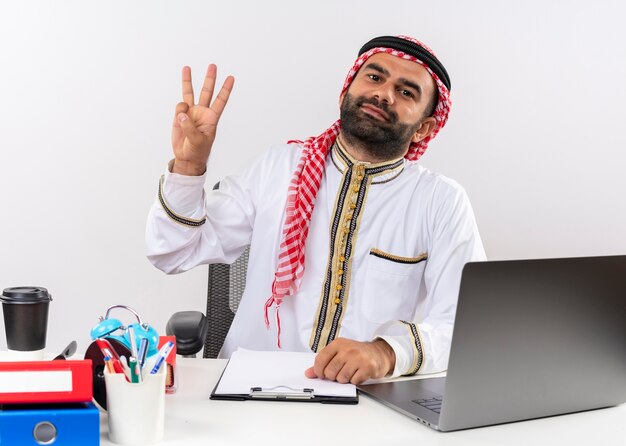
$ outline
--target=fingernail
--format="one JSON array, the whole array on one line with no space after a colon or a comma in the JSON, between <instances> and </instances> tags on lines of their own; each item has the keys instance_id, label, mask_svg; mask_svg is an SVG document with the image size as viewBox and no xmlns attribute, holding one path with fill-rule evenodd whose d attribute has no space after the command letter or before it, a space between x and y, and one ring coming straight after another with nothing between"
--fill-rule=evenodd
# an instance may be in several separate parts
<instances>
[{"instance_id":1,"label":"fingernail","mask_svg":"<svg viewBox=\"0 0 626 446\"><path fill-rule=\"evenodd\" d=\"M182 122L186 121L188 118L186 114L182 113L181 112L178 116L179 121Z\"/></svg>"}]
</instances>

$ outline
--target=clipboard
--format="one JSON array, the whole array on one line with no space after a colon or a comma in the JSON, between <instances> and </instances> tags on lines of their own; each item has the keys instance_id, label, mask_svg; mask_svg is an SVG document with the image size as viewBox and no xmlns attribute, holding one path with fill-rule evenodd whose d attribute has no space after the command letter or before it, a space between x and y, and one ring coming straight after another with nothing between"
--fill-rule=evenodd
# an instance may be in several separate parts
<instances>
[{"instance_id":1,"label":"clipboard","mask_svg":"<svg viewBox=\"0 0 626 446\"><path fill-rule=\"evenodd\" d=\"M260 351L238 349L232 355L210 396L211 400L229 400L240 401L251 400L274 401L303 402L314 402L332 404L358 404L358 396L355 385L349 384L341 384L336 382L318 379L309 379L304 376L304 370L312 365L315 357L315 353Z\"/></svg>"}]
</instances>

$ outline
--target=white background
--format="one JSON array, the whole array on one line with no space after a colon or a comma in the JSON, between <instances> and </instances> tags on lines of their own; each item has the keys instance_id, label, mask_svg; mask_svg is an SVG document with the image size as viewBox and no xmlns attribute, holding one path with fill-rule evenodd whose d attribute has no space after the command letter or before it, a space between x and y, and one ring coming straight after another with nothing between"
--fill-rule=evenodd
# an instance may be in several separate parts
<instances>
[{"instance_id":1,"label":"white background","mask_svg":"<svg viewBox=\"0 0 626 446\"><path fill-rule=\"evenodd\" d=\"M151 266L144 256L144 224L160 176L171 156L169 133L175 104L180 100L180 69L189 64L198 82L210 62L218 64L220 78L230 73L236 77L235 89L221 123L209 169L209 184L242 169L270 145L319 134L338 117L338 94L360 46L375 35L410 34L432 46L451 74L453 106L450 121L422 159L423 164L461 182L470 195L488 255L492 259L617 254L626 254L625 156L626 50L625 6L619 1L571 1L527 0L522 2L482 1L254 1L17 1L0 5L0 288L22 285L46 286L52 294L48 348L55 353L75 338L82 352L90 342L89 330L110 304L130 304L162 333L171 312L188 309L205 310L206 266L178 276L167 276ZM0 349L5 347L4 330L0 326Z\"/></svg>"}]
</instances>

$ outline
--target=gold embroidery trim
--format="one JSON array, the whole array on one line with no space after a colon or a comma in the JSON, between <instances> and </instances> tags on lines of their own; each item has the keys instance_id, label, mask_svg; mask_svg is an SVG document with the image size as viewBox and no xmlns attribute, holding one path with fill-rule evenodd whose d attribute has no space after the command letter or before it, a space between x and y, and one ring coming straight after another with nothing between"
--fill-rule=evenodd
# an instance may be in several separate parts
<instances>
[{"instance_id":1,"label":"gold embroidery trim","mask_svg":"<svg viewBox=\"0 0 626 446\"><path fill-rule=\"evenodd\" d=\"M341 301L338 297L340 293L333 288L337 285L337 272L340 271L339 280L344 272L340 265L345 261L344 252L338 252L338 247L343 239L342 224L337 225L337 232L335 236L335 245L331 246L328 260L331 272L330 276L326 273L324 279L322 286L322 291L313 322L309 344L312 350L316 351L325 346L324 335L328 336L335 308ZM335 204L334 211L330 219L330 231L332 234L333 224L336 218L337 209L339 209L341 194L341 187L335 198ZM340 222L344 222L345 209L346 205L353 202L348 198L352 195L350 192L351 183L346 190L346 194L343 198L343 211L339 218ZM320 330L320 321L322 309L324 307L325 291L329 280L330 280L328 300L324 314L324 323ZM345 178L350 169L346 169L342 171L342 185L345 181ZM314 348L317 335L317 332L321 330L317 347ZM347 166L344 160L339 157L342 163ZM326 271L329 269L327 265Z\"/></svg>"},{"instance_id":2,"label":"gold embroidery trim","mask_svg":"<svg viewBox=\"0 0 626 446\"><path fill-rule=\"evenodd\" d=\"M337 324L336 333L334 338L336 339L339 335L346 312L350 294L349 291L351 287L352 265L353 260L362 217L364 213L363 208L364 204L366 203L372 180L372 177L368 177L361 206L361 211L358 215L355 225L351 240L352 250L352 254L348 260L347 268L348 272L345 283L345 289L341 303L343 310ZM339 275L337 270L337 277L340 282L343 274L343 270ZM343 250L345 253L346 248L344 244ZM353 211L349 210L347 211L351 212Z\"/></svg>"},{"instance_id":3,"label":"gold embroidery trim","mask_svg":"<svg viewBox=\"0 0 626 446\"><path fill-rule=\"evenodd\" d=\"M413 360L408 372L402 376L409 376L414 375L422 368L424 361L424 357L423 344L421 336L416 324L405 321L399 321L405 325L414 342L412 344L414 354L413 356Z\"/></svg>"},{"instance_id":4,"label":"gold embroidery trim","mask_svg":"<svg viewBox=\"0 0 626 446\"><path fill-rule=\"evenodd\" d=\"M331 332L335 328L334 338L337 339L346 310L349 293L352 264L355 248L355 244L362 212L359 215L351 238L352 254L348 260L347 265L343 268L347 246L349 229L353 218L353 209L352 204L356 205L359 193L364 177L365 164L357 163L352 166L352 180L345 197L341 215L339 219L340 223L337 229L337 237L333 248L332 275L330 290L330 297L325 322L318 345L318 351L326 345ZM342 307L341 314L335 327L333 323L338 306ZM365 202L368 189L367 184L363 201ZM345 286L340 285L345 274Z\"/></svg>"},{"instance_id":5,"label":"gold embroidery trim","mask_svg":"<svg viewBox=\"0 0 626 446\"><path fill-rule=\"evenodd\" d=\"M391 181L398 177L404 170L405 163L403 162L394 167L392 167L404 158L399 158L394 160L377 163L363 163L365 170L367 170L369 176L373 177L388 176L384 179L379 181L371 181L371 184L383 184ZM353 158L342 146L338 139L337 139L331 150L331 160L339 172L344 173L345 169L350 167L348 162L354 165L361 163ZM369 172L381 168L380 172L374 173ZM337 163L336 158L343 165L341 166Z\"/></svg>"},{"instance_id":6,"label":"gold embroidery trim","mask_svg":"<svg viewBox=\"0 0 626 446\"><path fill-rule=\"evenodd\" d=\"M179 224L186 226L197 227L202 225L206 222L207 218L206 216L201 219L193 219L182 216L174 212L168 205L164 197L163 192L163 188L164 176L162 175L159 180L158 197L160 203L164 211L169 218Z\"/></svg>"},{"instance_id":7,"label":"gold embroidery trim","mask_svg":"<svg viewBox=\"0 0 626 446\"><path fill-rule=\"evenodd\" d=\"M369 254L379 257L383 258L400 263L413 264L418 263L428 258L428 254L425 252L416 257L404 257L391 254L376 248L372 248Z\"/></svg>"}]
</instances>

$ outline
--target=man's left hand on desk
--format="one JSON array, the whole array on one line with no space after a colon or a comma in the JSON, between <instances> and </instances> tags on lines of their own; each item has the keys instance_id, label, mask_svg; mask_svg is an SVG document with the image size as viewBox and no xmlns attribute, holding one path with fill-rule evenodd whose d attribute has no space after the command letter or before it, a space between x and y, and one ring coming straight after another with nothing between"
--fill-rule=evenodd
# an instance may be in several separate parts
<instances>
[{"instance_id":1,"label":"man's left hand on desk","mask_svg":"<svg viewBox=\"0 0 626 446\"><path fill-rule=\"evenodd\" d=\"M322 349L315 357L314 365L305 371L305 375L309 378L320 378L332 380L343 383L359 384L369 379L376 379L384 377L393 371L395 364L395 354L392 348L384 340L379 339L369 342L361 342L339 337Z\"/></svg>"}]
</instances>

